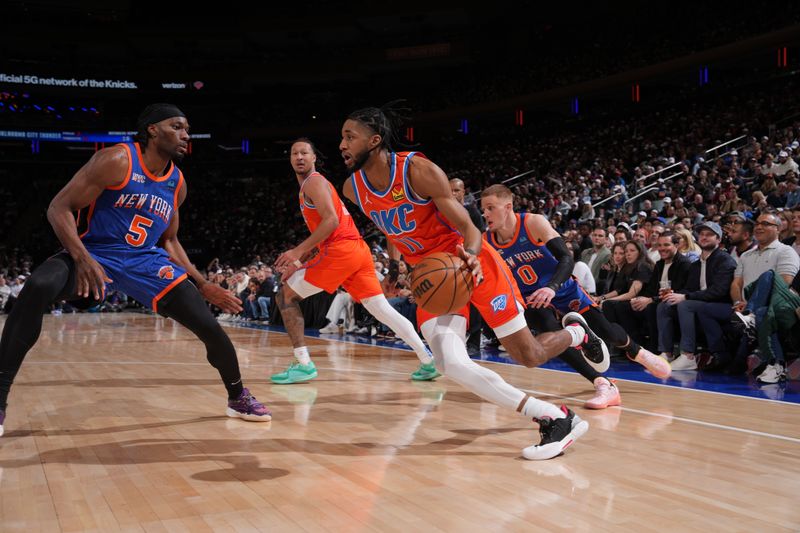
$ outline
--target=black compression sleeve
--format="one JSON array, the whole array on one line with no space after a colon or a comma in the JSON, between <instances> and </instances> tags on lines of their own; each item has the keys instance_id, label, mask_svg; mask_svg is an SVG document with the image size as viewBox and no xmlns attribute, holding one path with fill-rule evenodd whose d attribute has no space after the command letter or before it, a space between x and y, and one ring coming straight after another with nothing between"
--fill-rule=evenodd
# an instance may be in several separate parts
<instances>
[{"instance_id":1,"label":"black compression sleeve","mask_svg":"<svg viewBox=\"0 0 800 533\"><path fill-rule=\"evenodd\" d=\"M558 262L554 273L546 286L556 292L564 282L571 277L574 266L574 258L567 248L565 243L561 237L556 237L546 242L546 247L553 255Z\"/></svg>"}]
</instances>

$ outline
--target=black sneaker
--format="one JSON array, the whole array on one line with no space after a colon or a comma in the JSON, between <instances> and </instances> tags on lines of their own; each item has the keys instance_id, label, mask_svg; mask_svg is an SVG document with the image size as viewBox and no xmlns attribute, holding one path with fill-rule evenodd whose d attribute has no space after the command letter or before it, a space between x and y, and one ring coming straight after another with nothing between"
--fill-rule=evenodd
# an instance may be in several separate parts
<instances>
[{"instance_id":1,"label":"black sneaker","mask_svg":"<svg viewBox=\"0 0 800 533\"><path fill-rule=\"evenodd\" d=\"M586 334L584 341L581 347L582 353L588 364L598 372L603 373L607 371L610 365L610 358L609 351L603 340L592 331L584 317L578 313L574 312L569 312L562 319L562 326L566 327L570 325L578 325L582 327Z\"/></svg>"},{"instance_id":2,"label":"black sneaker","mask_svg":"<svg viewBox=\"0 0 800 533\"><path fill-rule=\"evenodd\" d=\"M585 434L589 426L588 422L583 420L562 404L561 409L567 417L556 419L547 418L533 419L540 425L540 443L523 449L523 457L530 460L543 460L550 459L559 455L578 438Z\"/></svg>"}]
</instances>

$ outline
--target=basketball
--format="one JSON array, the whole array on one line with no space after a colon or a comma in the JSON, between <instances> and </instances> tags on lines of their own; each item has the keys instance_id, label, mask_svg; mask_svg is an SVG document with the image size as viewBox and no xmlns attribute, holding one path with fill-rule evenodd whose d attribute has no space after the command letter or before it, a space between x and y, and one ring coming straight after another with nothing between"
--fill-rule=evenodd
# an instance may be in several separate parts
<instances>
[{"instance_id":1,"label":"basketball","mask_svg":"<svg viewBox=\"0 0 800 533\"><path fill-rule=\"evenodd\" d=\"M411 290L417 304L429 313L436 315L446 314L459 310L469 302L474 287L472 274L460 257L444 252L436 252L426 257L414 267L411 277Z\"/></svg>"}]
</instances>

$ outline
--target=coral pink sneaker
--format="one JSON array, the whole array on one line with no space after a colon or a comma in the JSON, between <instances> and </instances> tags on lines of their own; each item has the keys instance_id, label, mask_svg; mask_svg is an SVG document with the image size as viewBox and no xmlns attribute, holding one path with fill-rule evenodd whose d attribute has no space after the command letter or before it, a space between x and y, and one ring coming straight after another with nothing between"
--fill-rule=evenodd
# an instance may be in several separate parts
<instances>
[{"instance_id":1,"label":"coral pink sneaker","mask_svg":"<svg viewBox=\"0 0 800 533\"><path fill-rule=\"evenodd\" d=\"M605 378L599 378L595 380L595 386L596 392L595 396L585 402L584 407L588 409L604 409L611 406L617 406L621 405L621 397L618 389L614 383Z\"/></svg>"},{"instance_id":2,"label":"coral pink sneaker","mask_svg":"<svg viewBox=\"0 0 800 533\"><path fill-rule=\"evenodd\" d=\"M634 359L634 361L645 367L651 374L660 379L665 379L669 377L672 371L670 364L667 360L643 348L642 347Z\"/></svg>"}]
</instances>

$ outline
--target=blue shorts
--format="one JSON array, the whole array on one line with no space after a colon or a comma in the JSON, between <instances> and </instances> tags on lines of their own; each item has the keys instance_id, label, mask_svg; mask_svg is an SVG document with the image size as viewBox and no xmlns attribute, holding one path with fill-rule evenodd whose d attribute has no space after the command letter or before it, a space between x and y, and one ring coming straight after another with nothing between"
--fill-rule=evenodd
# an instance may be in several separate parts
<instances>
[{"instance_id":1,"label":"blue shorts","mask_svg":"<svg viewBox=\"0 0 800 533\"><path fill-rule=\"evenodd\" d=\"M88 247L89 254L105 269L107 277L111 279L112 283L106 283L106 290L117 290L135 299L142 304L157 312L158 301L188 276L185 269L170 261L168 253L163 249L155 247L145 250L104 250Z\"/></svg>"},{"instance_id":2,"label":"blue shorts","mask_svg":"<svg viewBox=\"0 0 800 533\"><path fill-rule=\"evenodd\" d=\"M559 289L555 296L550 303L550 307L554 308L557 312L563 315L572 312L584 313L588 308L597 306L594 301L589 295L574 278L569 278ZM533 292L522 295L526 299Z\"/></svg>"}]
</instances>

